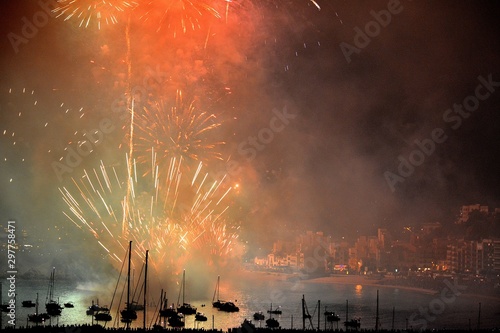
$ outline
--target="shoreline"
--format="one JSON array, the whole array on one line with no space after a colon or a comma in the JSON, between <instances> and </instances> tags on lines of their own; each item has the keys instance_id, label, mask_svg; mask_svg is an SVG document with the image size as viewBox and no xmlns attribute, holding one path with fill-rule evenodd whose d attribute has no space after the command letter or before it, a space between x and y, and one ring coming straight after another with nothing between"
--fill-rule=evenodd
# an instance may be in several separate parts
<instances>
[{"instance_id":1,"label":"shoreline","mask_svg":"<svg viewBox=\"0 0 500 333\"><path fill-rule=\"evenodd\" d=\"M383 278L378 280L374 279L370 279L362 276L356 275L351 275L349 276L332 276L316 278L304 281L313 283L334 284L356 285L369 286L380 287L387 288L400 289L417 292L434 295L440 293L433 289L428 289L424 288L414 287L392 284L382 284L378 282L389 280Z\"/></svg>"},{"instance_id":2,"label":"shoreline","mask_svg":"<svg viewBox=\"0 0 500 333\"><path fill-rule=\"evenodd\" d=\"M393 284L387 283L389 284L379 283L382 281L388 282L391 279L383 278L378 280L376 279L371 279L361 276L353 275L351 276L332 276L316 278L308 280L304 280L312 283L335 284L361 285L385 288L399 289L411 291L431 295L439 295L440 291L439 290L414 287L402 285ZM476 298L480 298L492 300L500 301L500 296L491 295L487 295L479 293L471 293L463 292L460 297Z\"/></svg>"},{"instance_id":3,"label":"shoreline","mask_svg":"<svg viewBox=\"0 0 500 333\"><path fill-rule=\"evenodd\" d=\"M346 285L358 285L374 287L398 289L416 292L429 295L438 295L441 290L434 289L415 287L390 283L393 278L371 279L361 275L329 275L331 276L317 277L306 279L299 279L303 283L337 284ZM292 274L277 272L251 271L246 272L255 274L255 277L273 280L289 280L297 275ZM500 295L490 295L478 293L463 292L460 297L475 298L482 298L496 301L500 301Z\"/></svg>"}]
</instances>

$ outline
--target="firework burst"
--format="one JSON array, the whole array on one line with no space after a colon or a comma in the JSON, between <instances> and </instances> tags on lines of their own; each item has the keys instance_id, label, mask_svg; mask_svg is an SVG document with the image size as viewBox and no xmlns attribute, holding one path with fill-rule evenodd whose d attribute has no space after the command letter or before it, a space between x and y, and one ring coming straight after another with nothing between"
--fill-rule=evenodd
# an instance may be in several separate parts
<instances>
[{"instance_id":1,"label":"firework burst","mask_svg":"<svg viewBox=\"0 0 500 333\"><path fill-rule=\"evenodd\" d=\"M175 105L169 106L163 102L152 103L136 114L136 134L135 149L138 161L142 163L152 160L160 166L159 176L163 179L169 179L172 157L183 160L186 167L199 163L222 159L221 154L217 149L224 142L211 140L211 132L220 126L215 115L196 109L194 101L185 106L182 100L182 93L178 91Z\"/></svg>"},{"instance_id":2,"label":"firework burst","mask_svg":"<svg viewBox=\"0 0 500 333\"><path fill-rule=\"evenodd\" d=\"M153 165L152 177L140 174L141 165L134 163L131 168L122 165L105 166L102 161L99 167L90 171L86 170L81 178L73 180L73 185L59 189L68 209L62 213L79 228L90 232L106 252L117 262L122 260L115 254L122 252L128 240L134 240L136 252L141 257L145 250L151 250L152 266L158 269L174 269L180 258L188 261L195 249L206 248L212 249L204 252L208 262L215 262L217 256L223 256L229 253L232 242L236 237L225 224L224 214L229 206L223 204L231 188L225 185L224 179L212 180L208 174L203 172L201 163L191 177L187 177L180 172L183 161L172 158L170 170L170 176L167 187L164 191L159 190L158 165ZM127 205L124 204L127 190L127 181L131 184L131 197ZM128 170L133 170L133 174L128 174ZM212 250L220 246L219 251Z\"/></svg>"},{"instance_id":3,"label":"firework burst","mask_svg":"<svg viewBox=\"0 0 500 333\"><path fill-rule=\"evenodd\" d=\"M53 10L57 17L63 17L65 21L72 19L77 20L79 27L87 27L94 22L97 24L98 29L101 29L103 23L106 24L114 24L118 22L118 15L132 8L136 7L137 3L133 1L119 0L57 0L59 5Z\"/></svg>"}]
</instances>

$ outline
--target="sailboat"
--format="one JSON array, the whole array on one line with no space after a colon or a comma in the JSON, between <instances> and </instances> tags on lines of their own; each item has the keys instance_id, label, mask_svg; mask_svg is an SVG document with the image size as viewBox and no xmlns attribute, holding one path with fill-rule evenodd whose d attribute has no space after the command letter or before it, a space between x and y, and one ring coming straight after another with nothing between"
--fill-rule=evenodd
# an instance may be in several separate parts
<instances>
[{"instance_id":1,"label":"sailboat","mask_svg":"<svg viewBox=\"0 0 500 333\"><path fill-rule=\"evenodd\" d=\"M271 304L271 309L267 311L268 313L281 315L282 313L282 312L280 305L277 309L273 310L272 307L272 302Z\"/></svg>"},{"instance_id":2,"label":"sailboat","mask_svg":"<svg viewBox=\"0 0 500 333\"><path fill-rule=\"evenodd\" d=\"M278 321L274 318L272 318L272 314L274 313L272 309L272 302L271 305L271 309L267 311L270 313L270 319L269 317L266 321L266 327L271 328L278 328L280 325Z\"/></svg>"},{"instance_id":3,"label":"sailboat","mask_svg":"<svg viewBox=\"0 0 500 333\"><path fill-rule=\"evenodd\" d=\"M54 267L51 273L49 284L49 288L48 295L47 295L45 307L46 307L46 312L51 316L59 316L61 313L63 308L59 303L54 300L54 296L55 276L55 267Z\"/></svg>"},{"instance_id":4,"label":"sailboat","mask_svg":"<svg viewBox=\"0 0 500 333\"><path fill-rule=\"evenodd\" d=\"M326 319L327 322L337 322L337 326L340 320L340 316L338 315L333 311L327 311L325 306L325 310L324 315Z\"/></svg>"},{"instance_id":5,"label":"sailboat","mask_svg":"<svg viewBox=\"0 0 500 333\"><path fill-rule=\"evenodd\" d=\"M183 314L179 313L174 313L176 314L168 318L168 324L172 327L177 328L186 326L185 325L184 318Z\"/></svg>"},{"instance_id":6,"label":"sailboat","mask_svg":"<svg viewBox=\"0 0 500 333\"><path fill-rule=\"evenodd\" d=\"M121 322L127 323L127 324L131 322L133 320L137 319L137 314L135 310L131 308L130 295L130 284L131 262L132 241L129 242L128 259L128 264L127 285L127 297L126 308L120 311L122 312L120 312L122 319L121 317Z\"/></svg>"},{"instance_id":7,"label":"sailboat","mask_svg":"<svg viewBox=\"0 0 500 333\"><path fill-rule=\"evenodd\" d=\"M220 311L229 312L237 312L239 311L239 307L237 306L232 302L224 302L219 309Z\"/></svg>"},{"instance_id":8,"label":"sailboat","mask_svg":"<svg viewBox=\"0 0 500 333\"><path fill-rule=\"evenodd\" d=\"M26 308L34 307L36 306L35 302L34 304L32 300L24 300L26 301L22 301L22 307L28 307Z\"/></svg>"},{"instance_id":9,"label":"sailboat","mask_svg":"<svg viewBox=\"0 0 500 333\"><path fill-rule=\"evenodd\" d=\"M259 312L255 312L253 315L254 320L256 320L260 321L265 319L265 315L261 312L263 311L257 311Z\"/></svg>"},{"instance_id":10,"label":"sailboat","mask_svg":"<svg viewBox=\"0 0 500 333\"><path fill-rule=\"evenodd\" d=\"M166 297L166 292L162 292L164 291L162 289L161 296L161 303L162 305L160 311L159 309L159 313L160 317L164 317L168 318L177 315L177 313L173 305L172 306L168 306L168 300Z\"/></svg>"},{"instance_id":11,"label":"sailboat","mask_svg":"<svg viewBox=\"0 0 500 333\"><path fill-rule=\"evenodd\" d=\"M97 299L97 303L94 302L94 300L92 300L92 305L87 308L86 313L88 315L93 315L98 312L101 311L108 311L109 313L109 308L106 306L103 307L99 306L99 299Z\"/></svg>"},{"instance_id":12,"label":"sailboat","mask_svg":"<svg viewBox=\"0 0 500 333\"><path fill-rule=\"evenodd\" d=\"M177 308L177 312L182 314L185 315L192 315L196 314L197 310L197 308L188 303L185 303L185 269L183 272L183 279L180 292L182 292L182 305ZM178 304L180 297L180 293L179 295Z\"/></svg>"},{"instance_id":13,"label":"sailboat","mask_svg":"<svg viewBox=\"0 0 500 333\"><path fill-rule=\"evenodd\" d=\"M217 281L217 282L212 302L213 306L221 311L226 312L237 312L239 311L239 307L237 306L232 302L221 301L219 297L220 277L219 275ZM215 301L215 297L217 294L217 301Z\"/></svg>"},{"instance_id":14,"label":"sailboat","mask_svg":"<svg viewBox=\"0 0 500 333\"><path fill-rule=\"evenodd\" d=\"M348 300L346 300L346 320L344 323L344 325L346 329L347 332L348 328L353 328L357 330L359 327L360 329L360 318L354 318L349 320L348 311Z\"/></svg>"},{"instance_id":15,"label":"sailboat","mask_svg":"<svg viewBox=\"0 0 500 333\"><path fill-rule=\"evenodd\" d=\"M93 315L95 320L98 322L103 321L103 322L107 322L112 320L112 317L110 313L110 309L106 306L102 306L102 307L98 305L99 301L97 298L97 303L94 303L93 299L92 301L92 305L89 307L87 311L87 315Z\"/></svg>"},{"instance_id":16,"label":"sailboat","mask_svg":"<svg viewBox=\"0 0 500 333\"><path fill-rule=\"evenodd\" d=\"M95 320L99 322L100 321L106 321L104 322L111 321L112 319L112 317L109 311L105 311L101 312L97 312L94 316Z\"/></svg>"},{"instance_id":17,"label":"sailboat","mask_svg":"<svg viewBox=\"0 0 500 333\"><path fill-rule=\"evenodd\" d=\"M39 305L38 298L38 292L35 304L35 313L33 314L28 315L28 320L31 322L37 323L41 323L45 320L49 319L51 317L46 313L38 313L38 303Z\"/></svg>"},{"instance_id":18,"label":"sailboat","mask_svg":"<svg viewBox=\"0 0 500 333\"><path fill-rule=\"evenodd\" d=\"M197 312L195 316L195 320L198 321L207 321L207 319L206 315L200 312Z\"/></svg>"},{"instance_id":19,"label":"sailboat","mask_svg":"<svg viewBox=\"0 0 500 333\"><path fill-rule=\"evenodd\" d=\"M213 297L212 302L213 307L220 309L220 308L224 302L222 301L220 301L219 294L220 276L218 276L216 286L215 288ZM215 302L215 298L217 295L217 299Z\"/></svg>"}]
</instances>

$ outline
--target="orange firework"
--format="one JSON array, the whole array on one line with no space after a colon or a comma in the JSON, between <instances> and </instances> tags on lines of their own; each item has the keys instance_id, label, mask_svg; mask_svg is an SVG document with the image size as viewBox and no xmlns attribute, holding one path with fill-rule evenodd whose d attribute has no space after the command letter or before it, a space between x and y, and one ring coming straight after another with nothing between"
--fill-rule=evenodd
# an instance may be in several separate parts
<instances>
[{"instance_id":1,"label":"orange firework","mask_svg":"<svg viewBox=\"0 0 500 333\"><path fill-rule=\"evenodd\" d=\"M80 229L90 232L95 238L100 246L117 262L122 260L115 254L122 252L127 241L132 239L139 254L147 250L151 250L152 267L175 270L177 263L170 260L174 258L190 259L195 249L205 248L205 251L197 251L195 254L209 256L206 262L211 262L228 254L237 234L226 231L224 215L229 207L223 203L231 188L225 184L224 179L214 179L202 171L202 164L190 177L180 172L181 160L172 159L171 164L169 185L160 191L158 175L158 166L153 164L154 174L152 178L140 174L145 165L121 166L105 166L102 161L99 167L90 171L85 171L81 178L73 180L72 185L59 189L68 209L63 214ZM129 201L125 201L127 183L131 183L131 196Z\"/></svg>"},{"instance_id":2,"label":"orange firework","mask_svg":"<svg viewBox=\"0 0 500 333\"><path fill-rule=\"evenodd\" d=\"M142 163L151 158L153 152L155 161L160 167L160 177L164 179L169 178L165 175L172 158L182 159L188 168L194 162L207 162L213 160L221 160L221 153L216 149L224 143L211 138L211 132L220 126L215 115L196 109L194 101L186 105L182 102L182 94L178 91L175 105L169 105L164 102L158 102L152 103L141 112L136 112L136 138L134 150L137 155L138 161Z\"/></svg>"},{"instance_id":3,"label":"orange firework","mask_svg":"<svg viewBox=\"0 0 500 333\"><path fill-rule=\"evenodd\" d=\"M182 33L199 29L204 25L205 19L214 18L219 19L221 16L216 8L207 1L183 0L146 0L144 4L144 14L139 17L145 22L152 22L156 27L156 32L161 32L166 31L171 32L174 37Z\"/></svg>"},{"instance_id":4,"label":"orange firework","mask_svg":"<svg viewBox=\"0 0 500 333\"><path fill-rule=\"evenodd\" d=\"M109 24L114 24L118 22L118 15L124 12L128 9L134 8L137 4L135 1L117 0L57 0L59 6L53 10L57 17L63 17L65 21L67 20L74 19L79 22L79 27L88 27L94 21L97 25L98 29L101 29L102 23Z\"/></svg>"}]
</instances>

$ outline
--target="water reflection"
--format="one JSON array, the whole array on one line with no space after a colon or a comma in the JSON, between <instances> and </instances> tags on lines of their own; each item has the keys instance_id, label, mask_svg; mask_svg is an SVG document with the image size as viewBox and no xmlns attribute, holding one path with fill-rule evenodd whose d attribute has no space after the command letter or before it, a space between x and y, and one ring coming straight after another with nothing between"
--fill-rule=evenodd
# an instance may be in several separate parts
<instances>
[{"instance_id":1,"label":"water reflection","mask_svg":"<svg viewBox=\"0 0 500 333\"><path fill-rule=\"evenodd\" d=\"M353 284L313 283L309 281L288 281L284 278L264 275L248 276L226 280L221 284L220 299L233 302L241 309L238 313L224 313L212 307L213 284L203 294L192 293L189 302L205 314L208 320L204 322L196 322L193 316L187 316L186 328L215 328L224 330L239 326L245 318L252 320L255 312L262 311L266 320L270 316L267 312L272 304L273 308L281 306L282 315L273 315L283 328L291 328L295 320L295 329L301 321L302 316L301 301L304 294L310 313L316 318L315 325L317 325L317 312L323 313L325 307L339 315L343 321L346 315L346 300L349 300L349 318L361 318L362 328L373 328L375 324L376 290L380 290L380 320L383 328L390 328L392 324L392 313L395 306L394 323L395 329L405 329L405 318L410 318L413 313L418 312L419 306L426 307L435 296L404 289L383 288L362 284ZM66 324L91 324L94 317L85 315L87 309L100 295L102 305L111 303L109 298L104 296L109 294L109 290L85 290L81 286L77 289L75 283L58 281L56 295L61 303L72 301L75 307L62 309L62 315L52 319L52 323ZM468 327L468 320L477 318L477 298L462 295L430 324L434 327L461 328ZM43 280L28 281L18 280L18 290L17 325L26 325L28 314L34 313L34 308L22 308L20 305L23 300L35 300L37 292L40 296L40 310L44 310L47 281ZM497 327L499 300L484 298L481 317L482 327ZM157 306L147 307L147 327L155 322L158 311ZM108 323L109 328L117 318L117 325L121 326L117 306L120 302L117 297L111 310L113 321ZM143 312L139 311L137 320L133 322L132 327L143 327ZM153 303L158 304L160 298L151 296ZM256 326L265 326L265 321L255 322ZM320 326L324 327L324 319L322 315ZM319 299L322 309L316 309ZM3 314L5 323L7 317Z\"/></svg>"},{"instance_id":2,"label":"water reflection","mask_svg":"<svg viewBox=\"0 0 500 333\"><path fill-rule=\"evenodd\" d=\"M362 294L362 292L363 286L359 284L355 286L355 295L358 297L356 298L361 298Z\"/></svg>"}]
</instances>

